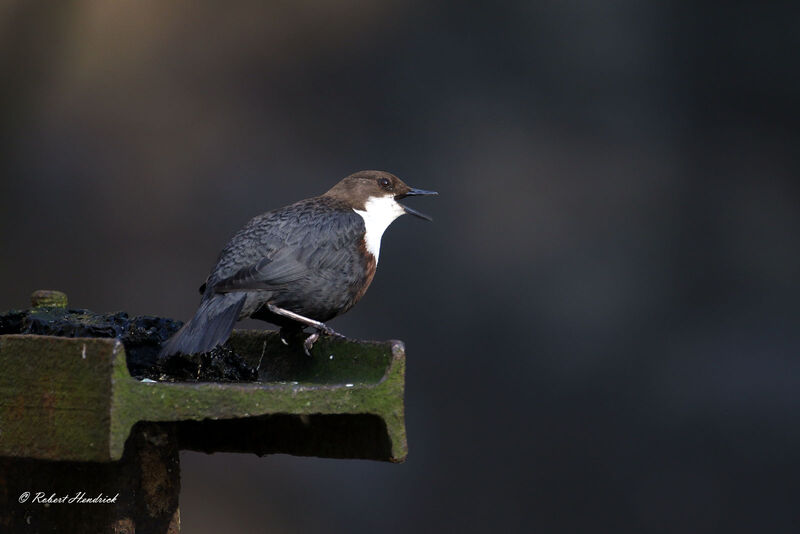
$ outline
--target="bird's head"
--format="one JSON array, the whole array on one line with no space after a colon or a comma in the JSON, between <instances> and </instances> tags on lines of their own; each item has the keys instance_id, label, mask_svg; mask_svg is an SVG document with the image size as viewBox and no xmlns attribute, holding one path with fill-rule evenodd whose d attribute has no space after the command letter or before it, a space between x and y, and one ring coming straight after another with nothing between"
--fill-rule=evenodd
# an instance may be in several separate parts
<instances>
[{"instance_id":1,"label":"bird's head","mask_svg":"<svg viewBox=\"0 0 800 534\"><path fill-rule=\"evenodd\" d=\"M408 214L430 221L430 217L398 202L398 200L411 196L437 195L437 192L413 188L389 172L368 170L355 173L343 179L324 195L344 202L356 211L367 213L371 216L386 219L390 222L401 215Z\"/></svg>"}]
</instances>

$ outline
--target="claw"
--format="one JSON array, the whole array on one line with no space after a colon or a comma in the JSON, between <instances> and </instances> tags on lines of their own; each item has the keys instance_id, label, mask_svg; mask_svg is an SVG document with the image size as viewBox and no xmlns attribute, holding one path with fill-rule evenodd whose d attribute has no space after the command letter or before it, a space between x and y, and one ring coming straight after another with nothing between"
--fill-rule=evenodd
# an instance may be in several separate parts
<instances>
[{"instance_id":1,"label":"claw","mask_svg":"<svg viewBox=\"0 0 800 534\"><path fill-rule=\"evenodd\" d=\"M343 335L335 331L334 330L323 323L321 328L317 329L320 331L329 336L343 339L347 338Z\"/></svg>"},{"instance_id":2,"label":"claw","mask_svg":"<svg viewBox=\"0 0 800 534\"><path fill-rule=\"evenodd\" d=\"M320 335L317 331L307 337L303 343L304 351L307 356L311 356L311 350L315 342L319 339Z\"/></svg>"}]
</instances>

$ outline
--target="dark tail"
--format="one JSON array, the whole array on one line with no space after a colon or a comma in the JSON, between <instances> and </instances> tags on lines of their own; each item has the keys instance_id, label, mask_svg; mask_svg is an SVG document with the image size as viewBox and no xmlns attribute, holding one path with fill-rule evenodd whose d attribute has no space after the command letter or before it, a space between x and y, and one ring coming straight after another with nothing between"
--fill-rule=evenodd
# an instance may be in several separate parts
<instances>
[{"instance_id":1,"label":"dark tail","mask_svg":"<svg viewBox=\"0 0 800 534\"><path fill-rule=\"evenodd\" d=\"M188 354L207 352L226 341L238 319L246 298L246 294L238 293L217 294L202 302L194 317L169 339L163 347L158 358L177 353Z\"/></svg>"}]
</instances>

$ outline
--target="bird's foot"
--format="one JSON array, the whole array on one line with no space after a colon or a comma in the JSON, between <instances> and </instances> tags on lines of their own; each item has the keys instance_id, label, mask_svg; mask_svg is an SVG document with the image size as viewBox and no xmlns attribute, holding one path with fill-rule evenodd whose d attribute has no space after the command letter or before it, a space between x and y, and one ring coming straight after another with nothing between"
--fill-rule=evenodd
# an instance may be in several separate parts
<instances>
[{"instance_id":1,"label":"bird's foot","mask_svg":"<svg viewBox=\"0 0 800 534\"><path fill-rule=\"evenodd\" d=\"M343 335L338 333L322 322L315 320L277 306L271 303L267 303L267 307L269 311L275 314L287 317L303 325L310 326L314 328L317 332L307 338L304 343L305 352L310 355L310 350L319 337L319 333L323 333L329 336L347 339ZM286 344L288 344L282 331L281 334L281 340Z\"/></svg>"},{"instance_id":2,"label":"bird's foot","mask_svg":"<svg viewBox=\"0 0 800 534\"><path fill-rule=\"evenodd\" d=\"M323 323L322 323L318 330L326 335L342 339L346 339L347 337L335 331Z\"/></svg>"},{"instance_id":3,"label":"bird's foot","mask_svg":"<svg viewBox=\"0 0 800 534\"><path fill-rule=\"evenodd\" d=\"M311 350L314 344L319 338L321 333L328 336L343 339L347 339L345 336L337 332L323 323L320 323L320 326L315 327L317 331L308 336L303 343L304 351L308 356L311 356Z\"/></svg>"},{"instance_id":4,"label":"bird's foot","mask_svg":"<svg viewBox=\"0 0 800 534\"><path fill-rule=\"evenodd\" d=\"M306 338L303 344L305 354L308 356L311 356L311 350L315 342L319 339L320 335L318 332L314 332Z\"/></svg>"}]
</instances>

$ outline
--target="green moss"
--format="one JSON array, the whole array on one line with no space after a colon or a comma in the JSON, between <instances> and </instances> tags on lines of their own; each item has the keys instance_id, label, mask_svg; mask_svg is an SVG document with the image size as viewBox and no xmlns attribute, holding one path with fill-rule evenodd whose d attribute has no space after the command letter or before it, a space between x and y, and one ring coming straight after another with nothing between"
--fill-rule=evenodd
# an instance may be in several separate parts
<instances>
[{"instance_id":1,"label":"green moss","mask_svg":"<svg viewBox=\"0 0 800 534\"><path fill-rule=\"evenodd\" d=\"M405 360L403 343L397 341L377 343L325 339L319 342L312 357L280 352L264 353L265 342L275 342L274 334L238 333L233 337L239 340L247 358L258 358L277 380L253 383L209 383L141 382L129 376L123 343L109 338L72 338L26 335L0 335L0 455L83 461L106 461L120 458L132 426L139 421L167 422L172 421L245 418L273 414L371 414L383 419L391 444L390 461L403 461L407 451L403 409Z\"/></svg>"},{"instance_id":2,"label":"green moss","mask_svg":"<svg viewBox=\"0 0 800 534\"><path fill-rule=\"evenodd\" d=\"M323 337L315 343L310 358L302 350L302 338L292 340L288 347L284 344L276 332L248 330L234 332L229 343L236 353L242 356L252 366L259 369L259 377L262 381L273 382L290 381L309 382L319 384L330 384L354 382L377 382L383 379L391 360L391 343L347 340Z\"/></svg>"},{"instance_id":3,"label":"green moss","mask_svg":"<svg viewBox=\"0 0 800 534\"><path fill-rule=\"evenodd\" d=\"M47 307L66 308L68 303L67 295L61 291L53 290L36 290L31 296L31 303L34 308L43 307Z\"/></svg>"},{"instance_id":4,"label":"green moss","mask_svg":"<svg viewBox=\"0 0 800 534\"><path fill-rule=\"evenodd\" d=\"M115 458L119 456L130 428L139 420L156 421L227 419L275 414L374 414L384 419L392 445L392 461L403 461L407 449L404 426L403 397L405 365L404 350L401 342L365 343L331 340L323 346L334 358L330 362L345 362L337 366L328 366L333 372L325 374L322 362L317 362L317 372L306 376L306 380L257 383L176 383L168 382L144 383L130 378L124 363L124 350L120 345L117 349L114 366L111 441L111 455ZM360 370L361 381L345 382L343 369ZM380 363L379 371L366 372L364 367ZM263 339L259 348L257 344L250 346L263 350ZM244 343L236 349L242 351Z\"/></svg>"},{"instance_id":5,"label":"green moss","mask_svg":"<svg viewBox=\"0 0 800 534\"><path fill-rule=\"evenodd\" d=\"M107 456L109 437L108 431L111 402L109 340L95 339L67 340L50 336L9 335L0 337L0 392L0 455L23 456L77 460L93 460Z\"/></svg>"}]
</instances>

